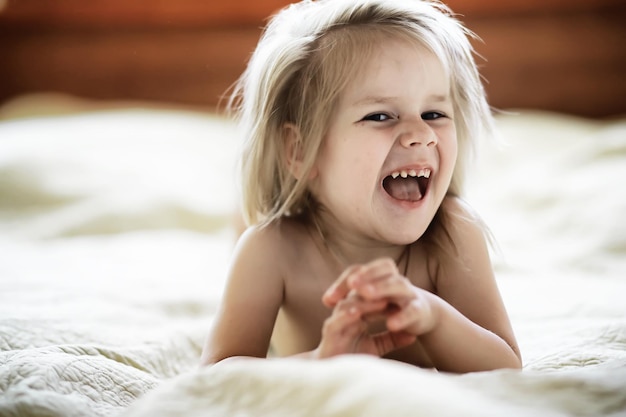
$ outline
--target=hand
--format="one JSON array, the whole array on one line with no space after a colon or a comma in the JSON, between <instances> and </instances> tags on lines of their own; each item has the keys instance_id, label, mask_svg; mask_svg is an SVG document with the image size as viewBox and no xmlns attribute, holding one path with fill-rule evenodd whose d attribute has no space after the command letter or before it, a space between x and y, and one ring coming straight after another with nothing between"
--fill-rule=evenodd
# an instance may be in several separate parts
<instances>
[{"instance_id":1,"label":"hand","mask_svg":"<svg viewBox=\"0 0 626 417\"><path fill-rule=\"evenodd\" d=\"M392 351L411 344L415 341L416 337L403 331L395 332L387 331L371 335L368 330L369 318L376 316L387 307L387 302L383 300L375 301L365 301L352 290L345 298L337 303L330 317L325 321L322 331L322 339L316 351L316 355L319 359L347 353L357 353L383 356Z\"/></svg>"},{"instance_id":2,"label":"hand","mask_svg":"<svg viewBox=\"0 0 626 417\"><path fill-rule=\"evenodd\" d=\"M386 322L387 329L392 332L398 332L402 331L415 336L421 335L430 331L436 326L437 318L437 303L439 299L434 295L413 285L408 279L400 274L393 260L386 258L381 258L364 265L358 265L347 268L333 285L325 293L322 300L329 307L335 306L352 291L365 301L372 302L385 302L384 312L387 317Z\"/></svg>"}]
</instances>

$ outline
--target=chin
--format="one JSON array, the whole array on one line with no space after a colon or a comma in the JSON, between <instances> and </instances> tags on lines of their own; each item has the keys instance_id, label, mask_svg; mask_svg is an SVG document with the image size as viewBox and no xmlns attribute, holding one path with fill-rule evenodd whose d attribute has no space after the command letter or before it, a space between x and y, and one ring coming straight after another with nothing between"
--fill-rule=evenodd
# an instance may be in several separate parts
<instances>
[{"instance_id":1,"label":"chin","mask_svg":"<svg viewBox=\"0 0 626 417\"><path fill-rule=\"evenodd\" d=\"M404 227L400 233L394 234L388 242L397 245L408 245L416 242L423 236L427 229L429 225L425 225L425 226L408 230Z\"/></svg>"}]
</instances>

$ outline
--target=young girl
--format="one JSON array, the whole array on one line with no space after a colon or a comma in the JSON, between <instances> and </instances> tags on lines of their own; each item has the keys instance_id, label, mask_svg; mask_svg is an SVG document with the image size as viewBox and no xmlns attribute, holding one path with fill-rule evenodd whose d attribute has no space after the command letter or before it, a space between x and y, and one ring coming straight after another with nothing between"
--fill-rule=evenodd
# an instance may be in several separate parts
<instances>
[{"instance_id":1,"label":"young girl","mask_svg":"<svg viewBox=\"0 0 626 417\"><path fill-rule=\"evenodd\" d=\"M442 4L413 0L320 0L299 2L284 9L271 20L232 97L248 140L243 157L244 214L251 227L239 238L223 300L204 349L202 361L207 365L232 356L266 357L271 342L272 354L320 359L348 353L371 354L444 371L465 372L522 366L515 338L492 272L483 225L459 198L463 180L463 169L473 141L490 130L492 121L465 29Z\"/></svg>"}]
</instances>

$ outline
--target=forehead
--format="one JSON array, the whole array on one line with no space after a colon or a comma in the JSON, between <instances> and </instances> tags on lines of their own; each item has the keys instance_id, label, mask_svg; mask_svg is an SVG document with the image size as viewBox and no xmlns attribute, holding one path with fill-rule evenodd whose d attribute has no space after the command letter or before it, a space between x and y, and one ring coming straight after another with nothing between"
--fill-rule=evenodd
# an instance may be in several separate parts
<instances>
[{"instance_id":1,"label":"forehead","mask_svg":"<svg viewBox=\"0 0 626 417\"><path fill-rule=\"evenodd\" d=\"M366 100L370 97L389 96L398 96L420 94L426 94L436 96L447 96L450 91L450 80L444 66L435 54L417 41L386 37L374 44L369 54L358 61L359 68L351 79L347 83L342 95L342 102L355 102Z\"/></svg>"}]
</instances>

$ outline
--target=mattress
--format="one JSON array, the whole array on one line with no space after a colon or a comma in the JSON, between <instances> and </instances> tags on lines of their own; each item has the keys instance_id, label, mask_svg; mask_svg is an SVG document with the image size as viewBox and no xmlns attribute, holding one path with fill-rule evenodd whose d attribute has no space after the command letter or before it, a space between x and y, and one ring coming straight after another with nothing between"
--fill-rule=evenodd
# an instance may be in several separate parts
<instances>
[{"instance_id":1,"label":"mattress","mask_svg":"<svg viewBox=\"0 0 626 417\"><path fill-rule=\"evenodd\" d=\"M626 118L592 120L526 109L497 114L497 140L481 141L478 156L468 176L467 200L482 216L496 238L492 256L499 285L523 354L524 368L457 375L438 373L368 356L348 355L321 361L286 358L227 360L211 367L198 367L201 348L219 302L236 233L232 220L237 211L238 182L237 159L240 142L236 126L225 117L198 109L140 103L100 103L53 95L26 96L0 107L0 416L382 416L626 416L626 149Z\"/></svg>"}]
</instances>

